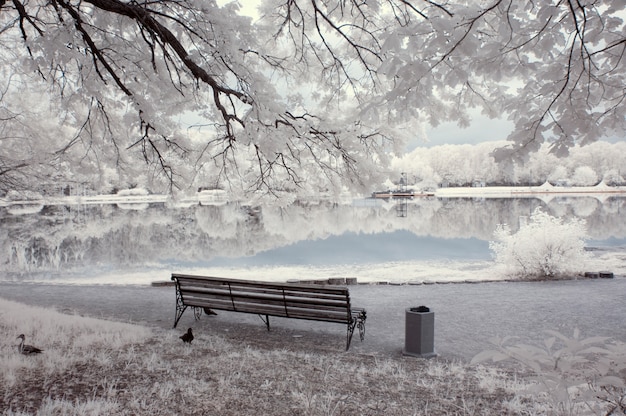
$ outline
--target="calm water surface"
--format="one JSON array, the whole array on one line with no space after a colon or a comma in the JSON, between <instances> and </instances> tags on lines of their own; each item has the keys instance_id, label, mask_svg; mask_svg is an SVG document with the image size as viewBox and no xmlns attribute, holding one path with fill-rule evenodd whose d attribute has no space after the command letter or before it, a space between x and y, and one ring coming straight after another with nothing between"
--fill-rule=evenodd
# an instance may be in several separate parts
<instances>
[{"instance_id":1,"label":"calm water surface","mask_svg":"<svg viewBox=\"0 0 626 416\"><path fill-rule=\"evenodd\" d=\"M508 224L514 231L538 206L553 216L585 218L592 246L626 246L625 198L580 198L554 198L548 201L532 198L512 199L442 199L432 198L416 199L405 204L367 199L344 205L328 203L297 203L287 207L269 206L250 206L234 203L174 208L161 204L135 206L124 204L45 206L36 213L0 208L0 229L2 248L0 252L0 279L14 280L35 275L51 276L74 274L94 274L119 270L169 269L182 266L234 266L299 265L322 266L338 264L358 264L432 260L487 260L492 257L488 245L498 224Z\"/></svg>"}]
</instances>

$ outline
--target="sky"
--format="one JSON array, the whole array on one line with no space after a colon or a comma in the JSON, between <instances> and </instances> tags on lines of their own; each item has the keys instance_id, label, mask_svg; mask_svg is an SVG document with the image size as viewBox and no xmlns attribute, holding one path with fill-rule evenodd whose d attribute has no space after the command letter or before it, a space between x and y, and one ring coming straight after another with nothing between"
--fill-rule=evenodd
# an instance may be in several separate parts
<instances>
[{"instance_id":1,"label":"sky","mask_svg":"<svg viewBox=\"0 0 626 416\"><path fill-rule=\"evenodd\" d=\"M475 144L488 141L495 141L506 140L508 136L514 129L514 123L504 118L492 119L478 113L472 116L472 121L469 127L463 129L453 122L442 123L436 127L429 126L425 129L428 140L424 141L419 139L411 140L407 145L407 151L413 150L417 147L431 147L449 144L455 145L464 144ZM614 134L600 139L600 140L614 143L626 140L626 137Z\"/></svg>"},{"instance_id":2,"label":"sky","mask_svg":"<svg viewBox=\"0 0 626 416\"><path fill-rule=\"evenodd\" d=\"M427 142L420 140L411 141L407 146L409 151L417 147L430 147L448 144L475 144L487 141L496 141L505 140L514 128L513 122L503 119L492 119L480 114L472 115L472 121L470 126L466 128L460 128L457 123L451 122L442 123L436 127L430 126L426 128Z\"/></svg>"}]
</instances>

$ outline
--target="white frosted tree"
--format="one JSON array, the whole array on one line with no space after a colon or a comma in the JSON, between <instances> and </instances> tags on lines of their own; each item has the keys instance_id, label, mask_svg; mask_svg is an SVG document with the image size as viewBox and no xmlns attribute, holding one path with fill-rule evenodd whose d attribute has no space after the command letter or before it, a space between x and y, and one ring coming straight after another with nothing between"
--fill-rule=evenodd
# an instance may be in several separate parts
<instances>
[{"instance_id":1,"label":"white frosted tree","mask_svg":"<svg viewBox=\"0 0 626 416\"><path fill-rule=\"evenodd\" d=\"M623 60L626 42L621 2L591 1L453 0L439 3L431 0L259 1L258 20L245 16L235 2L219 6L214 0L127 1L123 0L0 0L0 59L3 76L0 114L8 132L18 123L37 129L41 119L14 104L23 88L47 93L41 98L50 102L57 124L72 131L48 141L48 134L28 133L24 141L32 152L22 159L28 165L34 155L47 148L43 161L101 164L132 171L140 160L146 164L147 178L175 190L203 182L200 173L209 171L216 184L243 190L278 191L286 187L309 192L321 188L364 187L378 180L390 154L402 150L401 136L404 124L452 122L467 125L471 108L477 107L490 117L507 116L516 122L511 144L493 153L497 160L523 159L548 139L556 153L563 154L575 143L587 144L608 133L626 131L625 67ZM0 183L25 167L11 159L4 145L0 151Z\"/></svg>"},{"instance_id":2,"label":"white frosted tree","mask_svg":"<svg viewBox=\"0 0 626 416\"><path fill-rule=\"evenodd\" d=\"M572 184L576 186L592 186L598 184L598 176L596 172L592 168L588 166L578 166L574 171L572 178Z\"/></svg>"},{"instance_id":3,"label":"white frosted tree","mask_svg":"<svg viewBox=\"0 0 626 416\"><path fill-rule=\"evenodd\" d=\"M616 169L610 169L604 173L603 180L605 184L610 186L617 185L622 185L626 182L622 176L620 175L620 171Z\"/></svg>"},{"instance_id":4,"label":"white frosted tree","mask_svg":"<svg viewBox=\"0 0 626 416\"><path fill-rule=\"evenodd\" d=\"M549 180L552 184L556 184L562 181L568 181L569 179L569 174L568 170L565 166L561 165L556 165L552 170L548 177L548 182Z\"/></svg>"},{"instance_id":5,"label":"white frosted tree","mask_svg":"<svg viewBox=\"0 0 626 416\"><path fill-rule=\"evenodd\" d=\"M626 165L626 143L597 142L584 148L577 146L572 149L571 156L565 159L559 159L549 151L549 144L544 144L540 150L530 155L528 162L523 165L516 165L513 174L503 172L491 154L495 148L502 147L504 142L484 142L473 146L461 145L446 145L429 148L419 147L404 155L392 159L390 177L397 177L402 172L406 172L418 182L433 178L435 184L440 183L443 175L455 186L460 185L463 178L481 179L490 184L541 185L548 180L554 184L568 183L578 186L595 186L602 177L606 185L614 186L623 184L624 180L620 174L620 166ZM583 163L589 161L594 162L592 167ZM461 163L464 158L468 163Z\"/></svg>"},{"instance_id":6,"label":"white frosted tree","mask_svg":"<svg viewBox=\"0 0 626 416\"><path fill-rule=\"evenodd\" d=\"M573 217L565 221L561 218L554 217L537 208L526 223L522 222L517 232L513 233L510 227L504 224L499 225L494 233L494 240L490 242L490 248L494 253L496 262L504 266L506 273L523 279L573 277L584 272L584 267L590 256L584 249L587 236L585 220Z\"/></svg>"}]
</instances>

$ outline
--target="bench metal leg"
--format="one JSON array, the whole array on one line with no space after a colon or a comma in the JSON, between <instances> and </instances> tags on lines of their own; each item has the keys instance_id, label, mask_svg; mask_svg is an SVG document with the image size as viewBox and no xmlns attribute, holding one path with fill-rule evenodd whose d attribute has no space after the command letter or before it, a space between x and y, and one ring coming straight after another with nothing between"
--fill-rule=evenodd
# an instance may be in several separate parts
<instances>
[{"instance_id":1,"label":"bench metal leg","mask_svg":"<svg viewBox=\"0 0 626 416\"><path fill-rule=\"evenodd\" d=\"M348 324L347 333L347 340L346 351L348 351L351 343L351 341L355 327L357 323L356 319L354 319Z\"/></svg>"},{"instance_id":2,"label":"bench metal leg","mask_svg":"<svg viewBox=\"0 0 626 416\"><path fill-rule=\"evenodd\" d=\"M365 321L359 319L357 326L359 330L359 334L361 342L362 341L364 341L365 335Z\"/></svg>"},{"instance_id":3,"label":"bench metal leg","mask_svg":"<svg viewBox=\"0 0 626 416\"><path fill-rule=\"evenodd\" d=\"M265 323L268 331L270 331L270 325L269 316L267 315L266 314L264 319L263 317L264 316L259 314L260 319Z\"/></svg>"},{"instance_id":4,"label":"bench metal leg","mask_svg":"<svg viewBox=\"0 0 626 416\"><path fill-rule=\"evenodd\" d=\"M351 341L355 328L358 327L359 331L360 340L363 341L365 336L365 331L366 311L361 309L357 315L353 315L350 323L348 324L347 343L346 351L348 351L350 346Z\"/></svg>"},{"instance_id":5,"label":"bench metal leg","mask_svg":"<svg viewBox=\"0 0 626 416\"><path fill-rule=\"evenodd\" d=\"M173 328L177 328L176 327L179 321L187 307L187 306L183 304L182 298L179 291L177 289L176 294L176 313L175 320Z\"/></svg>"}]
</instances>

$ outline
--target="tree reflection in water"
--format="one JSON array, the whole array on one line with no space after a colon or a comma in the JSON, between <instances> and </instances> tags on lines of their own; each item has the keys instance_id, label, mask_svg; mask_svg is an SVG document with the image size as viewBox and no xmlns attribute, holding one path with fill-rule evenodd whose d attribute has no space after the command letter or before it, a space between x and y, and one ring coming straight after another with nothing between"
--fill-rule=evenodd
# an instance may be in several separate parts
<instances>
[{"instance_id":1,"label":"tree reflection in water","mask_svg":"<svg viewBox=\"0 0 626 416\"><path fill-rule=\"evenodd\" d=\"M569 197L544 200L533 198L488 199L454 198L448 199L418 198L407 203L406 216L397 216L395 203L366 199L344 206L327 202L311 203L295 203L287 207L271 206L254 207L233 203L173 208L160 204L143 205L138 209L123 209L116 205L45 206L37 213L9 212L8 208L0 208L1 240L0 261L6 274L65 271L83 271L94 268L145 267L151 264L177 264L193 262L240 262L265 252L265 261L312 263L341 260L358 261L359 252L364 261L402 260L403 256L469 255L484 258L488 255L488 243L497 225L507 223L514 230L539 205L552 216L576 216L586 219L590 240L621 244L626 237L626 224L623 220L625 198Z\"/></svg>"}]
</instances>

